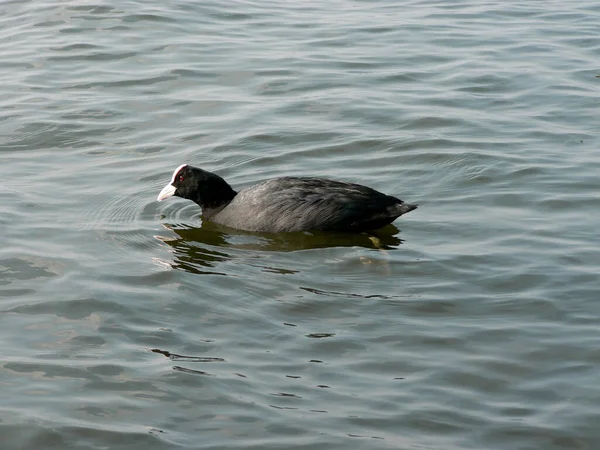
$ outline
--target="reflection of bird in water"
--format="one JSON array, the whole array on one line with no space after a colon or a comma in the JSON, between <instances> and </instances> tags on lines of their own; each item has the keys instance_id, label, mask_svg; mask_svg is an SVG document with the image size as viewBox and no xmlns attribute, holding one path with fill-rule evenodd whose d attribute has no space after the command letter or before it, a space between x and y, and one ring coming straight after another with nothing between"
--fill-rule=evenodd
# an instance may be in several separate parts
<instances>
[{"instance_id":1,"label":"reflection of bird in water","mask_svg":"<svg viewBox=\"0 0 600 450\"><path fill-rule=\"evenodd\" d=\"M204 220L241 230L274 233L307 231L366 232L379 229L391 223L400 216L414 210L417 206L406 203L395 197L387 195L362 185L318 178L302 177L285 177L272 179L237 192L222 178L215 174L185 164L176 168L170 181L159 194L157 200L160 201L172 196L177 196L194 201L202 208Z\"/></svg>"},{"instance_id":2,"label":"reflection of bird in water","mask_svg":"<svg viewBox=\"0 0 600 450\"><path fill-rule=\"evenodd\" d=\"M165 227L176 233L176 237L155 236L156 238L172 247L174 254L174 261L167 264L173 268L199 274L223 274L209 269L215 266L219 262L225 260L230 259L230 255L222 251L213 250L216 246L218 249L228 246L223 233L216 233L206 230L198 235L203 237L202 241L198 241L193 235L193 230L201 230L194 228L176 228L166 225Z\"/></svg>"},{"instance_id":3,"label":"reflection of bird in water","mask_svg":"<svg viewBox=\"0 0 600 450\"><path fill-rule=\"evenodd\" d=\"M360 247L379 250L382 254L388 250L396 248L402 243L401 239L393 235L399 232L397 227L390 225L383 228L374 233L346 233L324 232L320 231L274 234L245 232L233 229L209 222L204 222L201 227L188 227L180 225L173 226L164 225L176 235L156 237L171 247L174 253L174 261L169 263L170 267L177 268L196 273L220 273L212 269L220 263L232 259L229 250L254 250L272 252L288 252L321 248L344 247ZM369 258L361 257L361 261L366 264L374 262Z\"/></svg>"}]
</instances>

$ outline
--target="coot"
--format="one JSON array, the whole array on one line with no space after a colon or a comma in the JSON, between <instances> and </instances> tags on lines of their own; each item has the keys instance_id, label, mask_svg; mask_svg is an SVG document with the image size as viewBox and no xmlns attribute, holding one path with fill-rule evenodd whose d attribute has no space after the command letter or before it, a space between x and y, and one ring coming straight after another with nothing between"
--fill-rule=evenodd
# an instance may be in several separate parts
<instances>
[{"instance_id":1,"label":"coot","mask_svg":"<svg viewBox=\"0 0 600 450\"><path fill-rule=\"evenodd\" d=\"M174 195L194 201L203 209L203 218L226 226L243 230L261 232L286 232L316 230L329 231L359 232L375 230L393 222L396 218L417 208L417 205L408 204L395 197L386 195L366 186L320 178L302 177L284 177L272 179L241 190L237 192L221 177L213 173L184 164L176 168L170 181L158 195L157 200L161 201Z\"/></svg>"}]
</instances>

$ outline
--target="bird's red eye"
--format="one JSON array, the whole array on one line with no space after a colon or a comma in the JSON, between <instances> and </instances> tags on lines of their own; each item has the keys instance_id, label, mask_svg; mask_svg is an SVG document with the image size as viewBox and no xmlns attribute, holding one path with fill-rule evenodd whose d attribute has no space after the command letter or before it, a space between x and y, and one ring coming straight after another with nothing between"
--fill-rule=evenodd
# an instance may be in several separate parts
<instances>
[{"instance_id":1,"label":"bird's red eye","mask_svg":"<svg viewBox=\"0 0 600 450\"><path fill-rule=\"evenodd\" d=\"M179 181L182 182L184 181L184 177L183 175L179 175Z\"/></svg>"}]
</instances>

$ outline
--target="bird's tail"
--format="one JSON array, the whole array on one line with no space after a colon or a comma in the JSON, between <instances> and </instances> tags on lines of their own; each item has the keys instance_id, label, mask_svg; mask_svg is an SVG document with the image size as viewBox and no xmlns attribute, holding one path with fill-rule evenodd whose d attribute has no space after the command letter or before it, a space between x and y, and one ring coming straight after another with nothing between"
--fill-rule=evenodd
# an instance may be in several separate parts
<instances>
[{"instance_id":1,"label":"bird's tail","mask_svg":"<svg viewBox=\"0 0 600 450\"><path fill-rule=\"evenodd\" d=\"M400 216L416 209L418 205L405 203L400 203L402 204L396 204L394 210L394 214L398 216Z\"/></svg>"}]
</instances>

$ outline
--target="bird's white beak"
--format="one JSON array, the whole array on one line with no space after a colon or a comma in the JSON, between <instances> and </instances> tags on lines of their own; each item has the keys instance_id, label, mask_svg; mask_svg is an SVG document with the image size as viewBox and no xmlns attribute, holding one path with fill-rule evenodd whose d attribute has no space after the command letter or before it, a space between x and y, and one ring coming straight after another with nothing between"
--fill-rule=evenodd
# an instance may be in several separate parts
<instances>
[{"instance_id":1,"label":"bird's white beak","mask_svg":"<svg viewBox=\"0 0 600 450\"><path fill-rule=\"evenodd\" d=\"M167 184L161 191L158 196L157 199L159 202L174 195L176 191L176 187L171 184Z\"/></svg>"}]
</instances>

